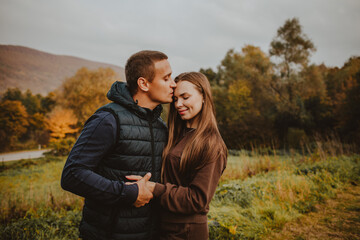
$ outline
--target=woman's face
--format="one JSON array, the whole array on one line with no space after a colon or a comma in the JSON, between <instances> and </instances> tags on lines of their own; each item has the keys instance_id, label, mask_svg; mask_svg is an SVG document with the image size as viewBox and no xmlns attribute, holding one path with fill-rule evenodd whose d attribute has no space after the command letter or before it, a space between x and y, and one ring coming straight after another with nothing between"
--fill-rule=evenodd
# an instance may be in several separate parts
<instances>
[{"instance_id":1,"label":"woman's face","mask_svg":"<svg viewBox=\"0 0 360 240\"><path fill-rule=\"evenodd\" d=\"M187 127L191 127L196 128L197 124L196 121L194 121L201 110L203 105L203 95L200 93L195 85L187 81L182 81L178 82L174 92L174 105L180 116L183 120L187 121Z\"/></svg>"}]
</instances>

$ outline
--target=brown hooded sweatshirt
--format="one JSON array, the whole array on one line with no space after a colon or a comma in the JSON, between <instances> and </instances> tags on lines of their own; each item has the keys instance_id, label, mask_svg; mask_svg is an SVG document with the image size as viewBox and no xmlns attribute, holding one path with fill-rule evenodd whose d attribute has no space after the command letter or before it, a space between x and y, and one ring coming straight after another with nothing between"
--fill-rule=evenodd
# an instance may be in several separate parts
<instances>
[{"instance_id":1,"label":"brown hooded sweatshirt","mask_svg":"<svg viewBox=\"0 0 360 240\"><path fill-rule=\"evenodd\" d=\"M201 168L188 173L185 176L179 173L181 155L186 144L194 133L194 129L186 129L184 136L170 151L165 163L163 179L164 184L156 183L154 191L154 197L158 199L163 210L161 214L161 219L163 222L182 223L203 223L207 222L207 214L209 210L209 205L215 191L220 178L226 166L227 159L226 154L222 154L219 159L209 159L205 165Z\"/></svg>"}]
</instances>

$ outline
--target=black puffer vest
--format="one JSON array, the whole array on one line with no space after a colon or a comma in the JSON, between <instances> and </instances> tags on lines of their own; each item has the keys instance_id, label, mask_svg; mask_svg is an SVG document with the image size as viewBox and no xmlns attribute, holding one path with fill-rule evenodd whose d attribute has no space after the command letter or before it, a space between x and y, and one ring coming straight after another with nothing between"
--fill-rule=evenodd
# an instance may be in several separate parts
<instances>
[{"instance_id":1,"label":"black puffer vest","mask_svg":"<svg viewBox=\"0 0 360 240\"><path fill-rule=\"evenodd\" d=\"M108 98L113 102L102 107L97 111L108 111L114 114L118 124L117 130L117 144L101 162L98 168L97 173L109 179L117 181L127 181L125 175L144 175L148 172L152 173L151 181L159 182L161 169L161 155L167 139L167 132L165 123L161 120L160 116L162 109L161 105L157 106L153 111L139 107L133 100L125 84L120 82L115 82L108 93ZM132 206L110 205L106 205L97 201L86 199L83 211L83 218L80 225L80 236L86 239L151 239L156 230L156 225L159 225L157 215L155 203L151 202L143 207L137 208Z\"/></svg>"}]
</instances>

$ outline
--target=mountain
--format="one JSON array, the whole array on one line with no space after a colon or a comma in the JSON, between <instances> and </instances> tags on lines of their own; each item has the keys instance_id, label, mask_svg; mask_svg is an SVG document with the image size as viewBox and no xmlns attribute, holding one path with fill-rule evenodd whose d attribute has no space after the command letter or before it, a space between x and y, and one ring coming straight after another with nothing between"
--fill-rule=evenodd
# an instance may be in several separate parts
<instances>
[{"instance_id":1,"label":"mountain","mask_svg":"<svg viewBox=\"0 0 360 240\"><path fill-rule=\"evenodd\" d=\"M21 91L29 89L34 93L39 93L45 95L60 86L65 79L74 75L80 67L85 67L92 70L100 68L112 68L118 75L121 80L125 80L124 68L109 64L92 61L71 56L58 55L52 54L21 46L5 45L0 45L0 94L8 88L18 87Z\"/></svg>"}]
</instances>

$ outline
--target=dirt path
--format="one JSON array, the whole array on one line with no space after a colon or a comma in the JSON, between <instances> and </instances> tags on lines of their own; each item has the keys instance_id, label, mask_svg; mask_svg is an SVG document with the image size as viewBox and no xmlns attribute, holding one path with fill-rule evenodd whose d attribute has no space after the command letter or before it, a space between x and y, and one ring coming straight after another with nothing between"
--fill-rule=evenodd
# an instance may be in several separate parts
<instances>
[{"instance_id":1,"label":"dirt path","mask_svg":"<svg viewBox=\"0 0 360 240\"><path fill-rule=\"evenodd\" d=\"M39 158L43 156L43 153L49 151L49 149L42 149L44 150L39 150L21 151L16 152L4 153L0 154L0 161L2 162L18 160L25 159Z\"/></svg>"},{"instance_id":2,"label":"dirt path","mask_svg":"<svg viewBox=\"0 0 360 240\"><path fill-rule=\"evenodd\" d=\"M295 221L287 223L280 233L274 233L266 239L277 239L310 240L318 240L323 239L328 240L337 239L348 239L346 240L360 239L360 186L350 186L338 192L336 198L330 199L324 204L317 206L317 211L306 215Z\"/></svg>"}]
</instances>

